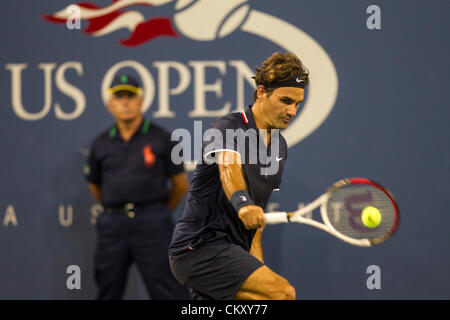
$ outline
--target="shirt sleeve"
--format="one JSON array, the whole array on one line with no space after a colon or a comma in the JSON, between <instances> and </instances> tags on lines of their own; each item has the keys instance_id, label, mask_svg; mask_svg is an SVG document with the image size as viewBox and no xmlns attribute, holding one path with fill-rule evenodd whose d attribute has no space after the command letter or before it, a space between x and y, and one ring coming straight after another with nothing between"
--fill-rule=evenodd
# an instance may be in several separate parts
<instances>
[{"instance_id":1,"label":"shirt sleeve","mask_svg":"<svg viewBox=\"0 0 450 320\"><path fill-rule=\"evenodd\" d=\"M239 137L244 135L243 129L236 129L236 124L231 120L226 118L222 118L215 121L211 126L205 133L203 139L203 159L207 164L211 164L215 162L215 157L217 152L222 151L229 151L237 153L242 155L244 151L240 143Z\"/></svg>"},{"instance_id":2,"label":"shirt sleeve","mask_svg":"<svg viewBox=\"0 0 450 320\"><path fill-rule=\"evenodd\" d=\"M87 181L93 183L97 185L101 185L101 180L100 161L95 147L96 143L95 140L91 147L87 160L84 167L84 174Z\"/></svg>"}]
</instances>

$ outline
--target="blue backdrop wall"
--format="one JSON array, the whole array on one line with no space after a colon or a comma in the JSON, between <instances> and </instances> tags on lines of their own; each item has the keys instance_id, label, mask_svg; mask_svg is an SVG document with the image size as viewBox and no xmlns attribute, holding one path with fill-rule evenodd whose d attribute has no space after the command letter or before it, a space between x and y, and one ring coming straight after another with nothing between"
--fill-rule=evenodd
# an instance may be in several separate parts
<instances>
[{"instance_id":1,"label":"blue backdrop wall","mask_svg":"<svg viewBox=\"0 0 450 320\"><path fill-rule=\"evenodd\" d=\"M295 51L310 69L311 83L304 107L285 134L289 144L289 157L280 191L273 194L269 207L287 210L316 199L332 183L342 178L356 176L372 178L389 188L397 199L401 212L400 227L395 237L385 244L369 249L353 247L313 228L296 225L269 226L265 229L263 242L266 263L296 286L298 299L450 299L450 212L447 205L450 188L449 89L450 24L448 17L449 1L292 1L287 0L197 1L182 0L126 1L93 0L80 6L80 23L77 27L77 11L66 12L72 0L8 1L1 12L0 91L0 253L0 299L93 299L96 294L93 273L93 260L95 245L95 218L100 209L89 193L83 174L87 148L94 137L111 125L113 120L105 108L101 93L111 76L119 70L127 70L140 78L146 89L145 115L170 130L181 128L192 130L194 121L202 121L203 130L219 115L238 110L252 102L253 86L250 80L256 67L274 51ZM148 299L137 270L132 268L126 294L126 299ZM81 271L81 289L69 290L66 285L69 265L78 265ZM367 267L378 265L381 272L381 289L367 288ZM174 221L181 213L180 207L174 214Z\"/></svg>"}]
</instances>

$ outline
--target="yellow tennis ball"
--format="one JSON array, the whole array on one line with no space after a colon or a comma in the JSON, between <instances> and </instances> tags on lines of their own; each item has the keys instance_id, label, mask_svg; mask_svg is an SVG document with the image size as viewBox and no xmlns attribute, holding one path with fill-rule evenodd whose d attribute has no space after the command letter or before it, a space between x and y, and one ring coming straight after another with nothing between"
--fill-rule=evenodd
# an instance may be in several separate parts
<instances>
[{"instance_id":1,"label":"yellow tennis ball","mask_svg":"<svg viewBox=\"0 0 450 320\"><path fill-rule=\"evenodd\" d=\"M372 206L367 206L362 210L361 219L363 223L366 227L373 228L377 227L380 223L382 219L382 217L380 211L376 208Z\"/></svg>"}]
</instances>

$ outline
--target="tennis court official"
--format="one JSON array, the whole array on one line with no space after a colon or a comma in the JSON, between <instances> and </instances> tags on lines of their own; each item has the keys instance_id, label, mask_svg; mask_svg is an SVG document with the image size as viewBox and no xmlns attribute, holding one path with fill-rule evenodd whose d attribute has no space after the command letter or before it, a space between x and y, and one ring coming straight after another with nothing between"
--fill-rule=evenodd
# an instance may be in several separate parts
<instances>
[{"instance_id":1,"label":"tennis court official","mask_svg":"<svg viewBox=\"0 0 450 320\"><path fill-rule=\"evenodd\" d=\"M142 87L131 75L121 74L115 77L110 87L110 98L107 106L115 121L114 125L100 135L93 141L90 154L85 169L85 175L93 196L104 206L104 212L98 217L96 225L97 233L97 246L95 256L95 277L98 288L98 300L122 299L125 290L129 267L134 262L142 277L150 297L154 299L189 299L188 289L182 287L173 276L170 270L167 252L173 230L172 213L188 190L188 180L182 164L176 166L171 160L170 153L173 144L167 131L142 115ZM167 188L170 180L171 187Z\"/></svg>"},{"instance_id":2,"label":"tennis court official","mask_svg":"<svg viewBox=\"0 0 450 320\"><path fill-rule=\"evenodd\" d=\"M246 108L240 113L236 112L220 118L213 122L211 128L218 130L222 139L216 138L203 143L203 161L195 168L182 217L177 223L169 250L169 257L172 271L179 282L192 290L194 299L295 299L295 290L286 279L275 273L264 264L261 241L262 233L265 223L263 208L265 208L273 190L279 188L285 160L287 160L287 144L278 129L285 129L298 110L300 104L303 100L305 87L308 83L308 72L295 54L277 52L265 60L255 76L255 80L257 88L254 94L254 104ZM245 139L239 139L237 132L244 133ZM251 161L256 151L257 157L256 163ZM275 170L268 170L268 166L273 166L275 160Z\"/></svg>"}]
</instances>

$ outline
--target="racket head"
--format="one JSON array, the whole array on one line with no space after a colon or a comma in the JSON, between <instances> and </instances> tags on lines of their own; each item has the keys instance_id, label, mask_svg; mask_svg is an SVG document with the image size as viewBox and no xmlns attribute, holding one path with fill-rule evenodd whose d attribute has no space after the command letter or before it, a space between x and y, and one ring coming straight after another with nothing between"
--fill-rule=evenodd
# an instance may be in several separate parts
<instances>
[{"instance_id":1,"label":"racket head","mask_svg":"<svg viewBox=\"0 0 450 320\"><path fill-rule=\"evenodd\" d=\"M347 178L339 181L333 184L327 191L328 199L321 206L321 214L323 222L334 231L348 238L353 239L362 243L367 243L371 246L377 245L386 241L392 237L398 228L400 215L398 205L391 192L377 182L364 178ZM381 220L377 226L369 227L364 224L362 218L362 210L368 206L376 207L381 215Z\"/></svg>"}]
</instances>

